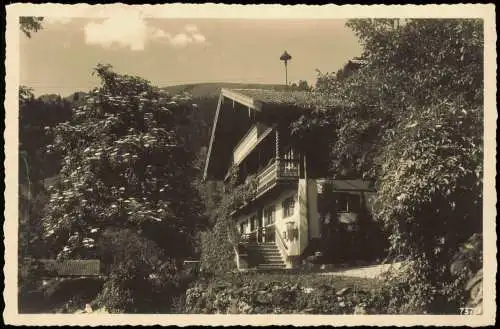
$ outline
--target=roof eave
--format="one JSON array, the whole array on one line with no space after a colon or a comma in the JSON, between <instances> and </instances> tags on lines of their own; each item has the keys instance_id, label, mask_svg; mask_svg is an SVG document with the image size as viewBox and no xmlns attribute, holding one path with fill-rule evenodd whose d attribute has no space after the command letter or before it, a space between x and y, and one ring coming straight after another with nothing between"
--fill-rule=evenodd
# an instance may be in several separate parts
<instances>
[{"instance_id":1,"label":"roof eave","mask_svg":"<svg viewBox=\"0 0 500 329\"><path fill-rule=\"evenodd\" d=\"M253 98L231 90L229 89L223 88L222 87L221 92L222 97L225 97L231 100L240 104L248 107L255 110L260 111L262 110L263 104L262 102Z\"/></svg>"},{"instance_id":2,"label":"roof eave","mask_svg":"<svg viewBox=\"0 0 500 329\"><path fill-rule=\"evenodd\" d=\"M215 132L217 125L223 99L223 94L221 90L221 93L219 97L218 104L212 129L209 145L209 148L207 154L203 176L203 181L206 181L208 176L208 169L215 139Z\"/></svg>"}]
</instances>

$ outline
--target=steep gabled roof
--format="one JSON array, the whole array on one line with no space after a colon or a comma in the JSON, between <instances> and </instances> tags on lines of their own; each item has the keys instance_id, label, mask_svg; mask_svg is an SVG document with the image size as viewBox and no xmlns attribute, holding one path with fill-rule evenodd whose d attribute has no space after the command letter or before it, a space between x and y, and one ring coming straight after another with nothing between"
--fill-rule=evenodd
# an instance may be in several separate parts
<instances>
[{"instance_id":1,"label":"steep gabled roof","mask_svg":"<svg viewBox=\"0 0 500 329\"><path fill-rule=\"evenodd\" d=\"M257 109L262 109L265 105L286 106L296 107L306 109L312 109L314 101L315 95L313 92L303 91L281 91L266 89L223 89L222 94L230 99L236 95L245 97L252 100L256 105Z\"/></svg>"}]
</instances>

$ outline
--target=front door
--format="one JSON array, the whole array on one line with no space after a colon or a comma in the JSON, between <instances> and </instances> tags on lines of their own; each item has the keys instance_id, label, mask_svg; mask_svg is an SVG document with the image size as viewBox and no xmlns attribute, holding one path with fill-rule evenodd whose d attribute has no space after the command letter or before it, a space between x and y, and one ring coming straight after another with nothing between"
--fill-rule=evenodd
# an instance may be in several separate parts
<instances>
[{"instance_id":1,"label":"front door","mask_svg":"<svg viewBox=\"0 0 500 329\"><path fill-rule=\"evenodd\" d=\"M274 205L268 207L264 209L263 214L263 229L262 238L264 243L274 243L275 241L275 209Z\"/></svg>"}]
</instances>

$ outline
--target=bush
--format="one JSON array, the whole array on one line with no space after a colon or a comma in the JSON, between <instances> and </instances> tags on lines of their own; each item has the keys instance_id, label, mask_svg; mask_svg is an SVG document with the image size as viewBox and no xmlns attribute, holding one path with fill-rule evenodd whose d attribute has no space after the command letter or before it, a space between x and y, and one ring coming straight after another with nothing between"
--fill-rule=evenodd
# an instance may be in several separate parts
<instances>
[{"instance_id":1,"label":"bush","mask_svg":"<svg viewBox=\"0 0 500 329\"><path fill-rule=\"evenodd\" d=\"M106 263L105 272L108 276L101 292L95 301L98 307L105 307L110 313L166 313L170 312L174 297L184 293L190 278L180 271L175 260L168 255L163 249L154 242L132 230L124 229L118 229L114 230L108 229L102 235L99 246L103 249L99 251Z\"/></svg>"},{"instance_id":2,"label":"bush","mask_svg":"<svg viewBox=\"0 0 500 329\"><path fill-rule=\"evenodd\" d=\"M473 288L477 282L478 283L482 282L482 275L483 253L482 234L473 234L468 240L467 242L460 246L459 250L455 254L450 269L453 280L447 287L447 294L451 296L458 303L458 307L461 307L467 303L473 307L480 306L482 305L482 296L476 296ZM482 287L479 290L482 294Z\"/></svg>"},{"instance_id":3,"label":"bush","mask_svg":"<svg viewBox=\"0 0 500 329\"><path fill-rule=\"evenodd\" d=\"M439 268L429 262L418 258L404 262L400 269L389 272L379 294L369 302L369 306L375 309L377 313L405 314L420 314L424 313L441 314L456 314L460 313L460 307L464 307L470 299L481 299L481 296L471 296L471 289L467 289L482 267L482 236L478 234L473 234L470 239L459 248L454 257L450 267L445 264Z\"/></svg>"},{"instance_id":4,"label":"bush","mask_svg":"<svg viewBox=\"0 0 500 329\"><path fill-rule=\"evenodd\" d=\"M210 230L200 234L201 244L201 270L206 273L217 274L226 273L238 268L239 261L240 233L237 229L232 214L236 210L242 205L251 200L255 195L258 181L255 176L248 176L244 184L239 184L238 167L234 166L230 168L230 180L222 185L215 186L215 190L207 193L211 188L211 184L207 184L201 188L205 192L201 193L204 196L207 207L207 215L215 224ZM218 202L214 203L214 195L217 195Z\"/></svg>"},{"instance_id":5,"label":"bush","mask_svg":"<svg viewBox=\"0 0 500 329\"><path fill-rule=\"evenodd\" d=\"M19 309L19 313L71 313L83 309L85 305L93 300L98 294L102 288L103 284L103 280L94 278L77 278L73 279L52 279L48 280L43 284L41 283L33 289L29 291L24 291L20 294Z\"/></svg>"},{"instance_id":6,"label":"bush","mask_svg":"<svg viewBox=\"0 0 500 329\"><path fill-rule=\"evenodd\" d=\"M203 273L220 274L229 272L236 269L235 255L233 246L228 239L225 225L221 220L217 220L214 226L211 230L204 232L200 235L201 243L201 263L200 268Z\"/></svg>"},{"instance_id":7,"label":"bush","mask_svg":"<svg viewBox=\"0 0 500 329\"><path fill-rule=\"evenodd\" d=\"M221 277L206 281L199 281L191 288L186 291L186 295L184 313L219 314L282 314L302 313L323 314L352 314L369 302L371 293L358 289L355 284L345 282L339 278L334 278L311 276L298 276L255 274L236 274L231 276Z\"/></svg>"}]
</instances>

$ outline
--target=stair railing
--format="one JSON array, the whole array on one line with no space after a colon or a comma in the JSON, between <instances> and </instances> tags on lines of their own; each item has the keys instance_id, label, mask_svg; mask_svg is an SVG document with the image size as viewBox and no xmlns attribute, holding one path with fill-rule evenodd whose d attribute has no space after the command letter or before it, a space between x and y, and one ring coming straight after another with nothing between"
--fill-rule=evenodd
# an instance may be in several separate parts
<instances>
[{"instance_id":1,"label":"stair railing","mask_svg":"<svg viewBox=\"0 0 500 329\"><path fill-rule=\"evenodd\" d=\"M278 239L276 239L278 247L282 250L283 250L287 251L288 249L287 243L285 241L278 229L276 229L275 232Z\"/></svg>"}]
</instances>

